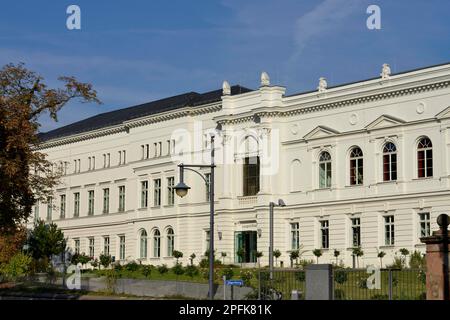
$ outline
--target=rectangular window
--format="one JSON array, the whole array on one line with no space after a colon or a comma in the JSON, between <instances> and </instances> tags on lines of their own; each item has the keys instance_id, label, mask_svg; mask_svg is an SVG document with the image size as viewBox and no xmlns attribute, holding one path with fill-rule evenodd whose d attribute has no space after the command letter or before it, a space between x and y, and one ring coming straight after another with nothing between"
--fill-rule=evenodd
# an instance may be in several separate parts
<instances>
[{"instance_id":1,"label":"rectangular window","mask_svg":"<svg viewBox=\"0 0 450 320\"><path fill-rule=\"evenodd\" d=\"M158 155L161 156L162 156L162 142L158 142Z\"/></svg>"},{"instance_id":2,"label":"rectangular window","mask_svg":"<svg viewBox=\"0 0 450 320\"><path fill-rule=\"evenodd\" d=\"M148 159L149 157L149 152L150 152L149 148L149 144L147 144L145 145L146 149L146 153L145 158Z\"/></svg>"},{"instance_id":3,"label":"rectangular window","mask_svg":"<svg viewBox=\"0 0 450 320\"><path fill-rule=\"evenodd\" d=\"M79 217L80 205L80 194L81 193L77 192L75 193L74 194L74 217Z\"/></svg>"},{"instance_id":4,"label":"rectangular window","mask_svg":"<svg viewBox=\"0 0 450 320\"><path fill-rule=\"evenodd\" d=\"M88 215L93 215L94 213L94 192L95 191L91 190L89 191L88 192Z\"/></svg>"},{"instance_id":5,"label":"rectangular window","mask_svg":"<svg viewBox=\"0 0 450 320\"><path fill-rule=\"evenodd\" d=\"M206 230L205 233L205 251L209 251L210 247L210 230Z\"/></svg>"},{"instance_id":6,"label":"rectangular window","mask_svg":"<svg viewBox=\"0 0 450 320\"><path fill-rule=\"evenodd\" d=\"M167 204L170 205L174 205L175 194L174 183L174 177L171 177L167 178L167 187L168 197Z\"/></svg>"},{"instance_id":7,"label":"rectangular window","mask_svg":"<svg viewBox=\"0 0 450 320\"><path fill-rule=\"evenodd\" d=\"M251 196L255 195L259 192L260 188L260 161L258 156L254 157L248 157L244 159L243 174L243 196Z\"/></svg>"},{"instance_id":8,"label":"rectangular window","mask_svg":"<svg viewBox=\"0 0 450 320\"><path fill-rule=\"evenodd\" d=\"M171 140L167 140L167 155L171 155L172 154L171 147Z\"/></svg>"},{"instance_id":9,"label":"rectangular window","mask_svg":"<svg viewBox=\"0 0 450 320\"><path fill-rule=\"evenodd\" d=\"M107 168L106 167L107 162L106 159L107 161L106 154L103 154L103 168Z\"/></svg>"},{"instance_id":10,"label":"rectangular window","mask_svg":"<svg viewBox=\"0 0 450 320\"><path fill-rule=\"evenodd\" d=\"M384 217L385 227L385 245L394 245L395 241L394 224L394 216L392 215L390 216L386 216Z\"/></svg>"},{"instance_id":11,"label":"rectangular window","mask_svg":"<svg viewBox=\"0 0 450 320\"><path fill-rule=\"evenodd\" d=\"M110 167L110 153L107 153L107 167Z\"/></svg>"},{"instance_id":12,"label":"rectangular window","mask_svg":"<svg viewBox=\"0 0 450 320\"><path fill-rule=\"evenodd\" d=\"M123 164L122 163L122 151L118 151L119 157L119 165Z\"/></svg>"},{"instance_id":13,"label":"rectangular window","mask_svg":"<svg viewBox=\"0 0 450 320\"><path fill-rule=\"evenodd\" d=\"M353 218L351 219L352 227L351 225L352 233L352 246L355 247L360 247L361 245L361 239L360 222L360 218Z\"/></svg>"},{"instance_id":14,"label":"rectangular window","mask_svg":"<svg viewBox=\"0 0 450 320\"><path fill-rule=\"evenodd\" d=\"M319 188L330 188L331 186L332 166L331 162L323 162L319 164Z\"/></svg>"},{"instance_id":15,"label":"rectangular window","mask_svg":"<svg viewBox=\"0 0 450 320\"><path fill-rule=\"evenodd\" d=\"M60 195L60 218L63 219L65 218L66 204L66 195Z\"/></svg>"},{"instance_id":16,"label":"rectangular window","mask_svg":"<svg viewBox=\"0 0 450 320\"><path fill-rule=\"evenodd\" d=\"M78 239L74 239L74 250L76 254L80 254L80 240Z\"/></svg>"},{"instance_id":17,"label":"rectangular window","mask_svg":"<svg viewBox=\"0 0 450 320\"><path fill-rule=\"evenodd\" d=\"M125 211L125 186L119 186L119 207L118 211L121 212Z\"/></svg>"},{"instance_id":18,"label":"rectangular window","mask_svg":"<svg viewBox=\"0 0 450 320\"><path fill-rule=\"evenodd\" d=\"M88 157L88 171L92 170L91 169L91 157Z\"/></svg>"},{"instance_id":19,"label":"rectangular window","mask_svg":"<svg viewBox=\"0 0 450 320\"><path fill-rule=\"evenodd\" d=\"M431 235L430 226L430 213L420 213L419 215L420 233L420 237L426 237Z\"/></svg>"},{"instance_id":20,"label":"rectangular window","mask_svg":"<svg viewBox=\"0 0 450 320\"><path fill-rule=\"evenodd\" d=\"M123 164L126 164L126 151L124 150L122 151L123 157Z\"/></svg>"},{"instance_id":21,"label":"rectangular window","mask_svg":"<svg viewBox=\"0 0 450 320\"><path fill-rule=\"evenodd\" d=\"M125 236L120 236L119 239L120 246L119 247L119 259L121 260L125 260L126 255L125 254L126 247L125 246Z\"/></svg>"},{"instance_id":22,"label":"rectangular window","mask_svg":"<svg viewBox=\"0 0 450 320\"><path fill-rule=\"evenodd\" d=\"M48 197L47 200L47 220L50 221L52 220L52 214L53 208L52 201L52 197Z\"/></svg>"},{"instance_id":23,"label":"rectangular window","mask_svg":"<svg viewBox=\"0 0 450 320\"><path fill-rule=\"evenodd\" d=\"M155 179L154 182L154 206L160 206L161 204L161 179Z\"/></svg>"},{"instance_id":24,"label":"rectangular window","mask_svg":"<svg viewBox=\"0 0 450 320\"><path fill-rule=\"evenodd\" d=\"M423 149L418 151L418 176L419 178L432 177L433 175L432 153L432 149L431 148L429 149Z\"/></svg>"},{"instance_id":25,"label":"rectangular window","mask_svg":"<svg viewBox=\"0 0 450 320\"><path fill-rule=\"evenodd\" d=\"M210 200L210 187L211 175L210 173L206 173L205 176L206 181L205 190L206 192L205 197L207 202L211 201Z\"/></svg>"},{"instance_id":26,"label":"rectangular window","mask_svg":"<svg viewBox=\"0 0 450 320\"><path fill-rule=\"evenodd\" d=\"M95 156L93 156L92 159L92 170L95 170Z\"/></svg>"},{"instance_id":27,"label":"rectangular window","mask_svg":"<svg viewBox=\"0 0 450 320\"><path fill-rule=\"evenodd\" d=\"M92 238L89 238L89 255L90 257L94 257L95 255L95 240L92 236Z\"/></svg>"},{"instance_id":28,"label":"rectangular window","mask_svg":"<svg viewBox=\"0 0 450 320\"><path fill-rule=\"evenodd\" d=\"M141 159L144 159L145 157L145 146L143 145L141 145Z\"/></svg>"},{"instance_id":29,"label":"rectangular window","mask_svg":"<svg viewBox=\"0 0 450 320\"><path fill-rule=\"evenodd\" d=\"M141 208L147 208L148 206L148 181L142 181L141 184Z\"/></svg>"},{"instance_id":30,"label":"rectangular window","mask_svg":"<svg viewBox=\"0 0 450 320\"><path fill-rule=\"evenodd\" d=\"M322 220L321 222L320 220L321 239L321 247L324 249L328 249L329 247L329 221L327 220Z\"/></svg>"},{"instance_id":31,"label":"rectangular window","mask_svg":"<svg viewBox=\"0 0 450 320\"><path fill-rule=\"evenodd\" d=\"M158 156L158 152L157 143L154 143L154 157L157 157Z\"/></svg>"},{"instance_id":32,"label":"rectangular window","mask_svg":"<svg viewBox=\"0 0 450 320\"><path fill-rule=\"evenodd\" d=\"M39 207L40 205L39 201L37 201L34 208L34 215L35 221L38 221L40 217L39 211Z\"/></svg>"},{"instance_id":33,"label":"rectangular window","mask_svg":"<svg viewBox=\"0 0 450 320\"><path fill-rule=\"evenodd\" d=\"M109 188L105 188L104 190L103 188L103 214L105 214L109 213L109 198L110 190Z\"/></svg>"},{"instance_id":34,"label":"rectangular window","mask_svg":"<svg viewBox=\"0 0 450 320\"><path fill-rule=\"evenodd\" d=\"M110 255L110 238L109 236L105 236L104 239L104 248L103 253L106 255Z\"/></svg>"},{"instance_id":35,"label":"rectangular window","mask_svg":"<svg viewBox=\"0 0 450 320\"><path fill-rule=\"evenodd\" d=\"M292 223L290 224L291 228L291 248L292 250L296 250L299 249L299 234L300 230L299 229L299 224L298 222L296 223Z\"/></svg>"}]
</instances>

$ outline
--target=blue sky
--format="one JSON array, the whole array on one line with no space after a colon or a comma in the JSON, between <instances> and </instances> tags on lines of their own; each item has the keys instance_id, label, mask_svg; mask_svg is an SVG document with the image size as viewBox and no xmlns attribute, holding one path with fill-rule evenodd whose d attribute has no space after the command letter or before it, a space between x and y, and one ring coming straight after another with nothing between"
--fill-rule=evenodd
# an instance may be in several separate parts
<instances>
[{"instance_id":1,"label":"blue sky","mask_svg":"<svg viewBox=\"0 0 450 320\"><path fill-rule=\"evenodd\" d=\"M48 84L56 87L58 75L72 75L83 81L92 83L104 104L100 105L71 102L60 113L58 124L43 116L41 130L46 131L103 112L190 91L202 92L221 88L223 80L253 88L258 88L260 72L267 71L271 77L271 82L286 86L288 94L316 89L319 77L325 76L330 86L378 76L383 63L390 63L393 73L450 61L450 0L414 1L336 0L281 0L277 1L259 0L134 1L78 0L39 1L3 1L0 13L0 64L24 62L26 66L44 76ZM66 25L66 9L71 3L81 7L81 30L67 30ZM371 3L381 7L381 30L370 30L366 28L367 8Z\"/></svg>"}]
</instances>

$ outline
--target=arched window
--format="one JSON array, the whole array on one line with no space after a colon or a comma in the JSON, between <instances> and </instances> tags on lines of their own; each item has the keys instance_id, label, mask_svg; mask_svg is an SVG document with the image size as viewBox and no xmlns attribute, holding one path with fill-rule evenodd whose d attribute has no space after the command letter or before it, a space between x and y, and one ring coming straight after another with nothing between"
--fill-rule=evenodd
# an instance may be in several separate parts
<instances>
[{"instance_id":1,"label":"arched window","mask_svg":"<svg viewBox=\"0 0 450 320\"><path fill-rule=\"evenodd\" d=\"M424 137L419 140L418 145L417 155L418 167L418 178L430 177L434 176L433 175L433 166L432 143L430 139L426 137Z\"/></svg>"},{"instance_id":2,"label":"arched window","mask_svg":"<svg viewBox=\"0 0 450 320\"><path fill-rule=\"evenodd\" d=\"M167 256L169 256L169 257L173 255L174 245L174 232L172 228L168 228L170 229L167 229Z\"/></svg>"},{"instance_id":3,"label":"arched window","mask_svg":"<svg viewBox=\"0 0 450 320\"><path fill-rule=\"evenodd\" d=\"M388 142L384 145L383 150L383 181L396 181L397 179L397 151L396 146L393 142Z\"/></svg>"},{"instance_id":4,"label":"arched window","mask_svg":"<svg viewBox=\"0 0 450 320\"><path fill-rule=\"evenodd\" d=\"M358 147L354 147L351 152L350 155L350 184L353 185L362 185L363 183L363 154L362 150Z\"/></svg>"},{"instance_id":5,"label":"arched window","mask_svg":"<svg viewBox=\"0 0 450 320\"><path fill-rule=\"evenodd\" d=\"M331 157L329 153L325 151L320 154L319 161L319 188L330 188L331 186L331 178L332 172L331 161Z\"/></svg>"},{"instance_id":6,"label":"arched window","mask_svg":"<svg viewBox=\"0 0 450 320\"><path fill-rule=\"evenodd\" d=\"M142 259L146 259L147 257L147 232L144 230L142 230L140 236L140 258Z\"/></svg>"},{"instance_id":7,"label":"arched window","mask_svg":"<svg viewBox=\"0 0 450 320\"><path fill-rule=\"evenodd\" d=\"M158 229L156 229L153 233L153 256L157 258L161 257L160 256L161 240L160 233Z\"/></svg>"}]
</instances>

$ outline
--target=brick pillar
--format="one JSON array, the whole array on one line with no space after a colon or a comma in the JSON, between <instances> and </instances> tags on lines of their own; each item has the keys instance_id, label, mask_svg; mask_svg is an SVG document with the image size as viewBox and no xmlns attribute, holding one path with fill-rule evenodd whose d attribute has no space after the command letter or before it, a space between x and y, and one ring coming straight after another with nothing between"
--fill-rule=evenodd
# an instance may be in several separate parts
<instances>
[{"instance_id":1,"label":"brick pillar","mask_svg":"<svg viewBox=\"0 0 450 320\"><path fill-rule=\"evenodd\" d=\"M450 222L449 216L445 214L442 214L438 216L437 220L440 230L433 232L432 236L420 238L421 242L426 243L426 259L427 267L426 280L427 300L450 300L449 291L450 284L449 275L449 251L450 247L449 242L449 235L448 226Z\"/></svg>"}]
</instances>

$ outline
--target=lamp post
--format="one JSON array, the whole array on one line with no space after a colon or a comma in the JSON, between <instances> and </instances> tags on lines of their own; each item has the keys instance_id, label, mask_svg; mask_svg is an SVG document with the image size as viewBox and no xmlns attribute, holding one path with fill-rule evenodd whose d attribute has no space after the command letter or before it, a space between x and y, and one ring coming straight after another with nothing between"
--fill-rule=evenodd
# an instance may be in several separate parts
<instances>
[{"instance_id":1,"label":"lamp post","mask_svg":"<svg viewBox=\"0 0 450 320\"><path fill-rule=\"evenodd\" d=\"M270 279L274 278L273 277L273 253L274 249L273 244L274 243L273 238L273 232L274 234L273 227L274 221L273 214L275 205L276 206L284 207L286 206L285 202L281 199L278 199L278 204L273 203L275 202L270 202L269 205L269 261Z\"/></svg>"},{"instance_id":2,"label":"lamp post","mask_svg":"<svg viewBox=\"0 0 450 320\"><path fill-rule=\"evenodd\" d=\"M206 185L210 184L209 185L210 216L210 232L209 265L209 297L212 301L214 296L213 290L214 268L214 169L216 166L214 162L214 135L211 135L211 161L210 165L199 165L179 164L178 166L180 169L180 181L174 188L178 196L182 197L186 196L190 187L184 183L184 170L188 170L192 171L196 173L204 180ZM210 168L210 181L202 174L196 170L192 169L193 167L200 168Z\"/></svg>"}]
</instances>

